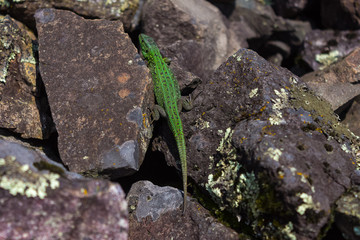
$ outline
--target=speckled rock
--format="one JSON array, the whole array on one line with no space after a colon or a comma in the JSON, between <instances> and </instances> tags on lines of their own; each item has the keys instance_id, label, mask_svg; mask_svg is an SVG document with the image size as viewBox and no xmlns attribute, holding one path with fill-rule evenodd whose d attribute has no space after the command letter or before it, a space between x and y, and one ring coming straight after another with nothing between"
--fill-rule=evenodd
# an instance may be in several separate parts
<instances>
[{"instance_id":1,"label":"speckled rock","mask_svg":"<svg viewBox=\"0 0 360 240\"><path fill-rule=\"evenodd\" d=\"M40 70L47 92L53 118L59 135L58 140L59 152L62 160L72 171L95 175L99 172L115 177L128 175L138 170L142 162L152 134L149 122L149 110L154 102L151 80L148 69L128 36L123 30L121 22L117 21L97 20L87 20L69 11L50 9L43 9L36 13L37 28L39 35L39 48Z\"/></svg>"},{"instance_id":2,"label":"speckled rock","mask_svg":"<svg viewBox=\"0 0 360 240\"><path fill-rule=\"evenodd\" d=\"M304 41L304 49L301 54L304 62L310 67L314 70L322 69L331 64L336 62L354 50L359 47L360 35L360 31L345 31L323 30L311 30L307 35Z\"/></svg>"},{"instance_id":3,"label":"speckled rock","mask_svg":"<svg viewBox=\"0 0 360 240\"><path fill-rule=\"evenodd\" d=\"M180 207L183 201L182 194L178 189L170 187L159 187L154 185L148 181L139 181L133 185L127 197L129 205L129 239L163 239L164 237L170 239L230 239L238 239L238 234L233 230L226 227L217 221L200 205L193 201L189 201L188 208L186 214L182 216L182 210Z\"/></svg>"},{"instance_id":4,"label":"speckled rock","mask_svg":"<svg viewBox=\"0 0 360 240\"><path fill-rule=\"evenodd\" d=\"M359 67L360 63L360 48L356 48L355 50L348 55L343 59L338 62L327 67L322 70L318 70L307 74L302 76L302 80L308 84L316 93L328 101L331 105L334 111L338 110L347 106L352 103L351 102L356 96L360 95L360 85L356 84L360 81L360 71Z\"/></svg>"},{"instance_id":5,"label":"speckled rock","mask_svg":"<svg viewBox=\"0 0 360 240\"><path fill-rule=\"evenodd\" d=\"M37 104L39 104L38 91L36 79L36 61L33 52L33 47L32 40L25 29L19 27L15 20L8 16L4 17L0 16L0 85L0 127L15 133L19 133L23 138L32 138L41 139L47 136L47 130L42 127L39 110Z\"/></svg>"},{"instance_id":6,"label":"speckled rock","mask_svg":"<svg viewBox=\"0 0 360 240\"><path fill-rule=\"evenodd\" d=\"M285 69L270 64L251 50L241 49L220 66L208 82L204 82L196 91L201 93L194 103L194 109L181 115L183 122L188 154L188 173L191 179L209 193L219 207L214 209L220 218L227 210L236 217L232 220L248 225L253 231L253 235L261 239L271 238L282 239L314 239L322 235L333 213L332 207L335 202L350 186L350 176L355 170L357 163L353 153L358 151L357 140L349 130L339 123L329 104L321 98L317 96L298 78ZM170 141L159 142L169 164L178 167L174 160L174 151ZM169 144L170 152L166 146L165 142Z\"/></svg>"},{"instance_id":7,"label":"speckled rock","mask_svg":"<svg viewBox=\"0 0 360 240\"><path fill-rule=\"evenodd\" d=\"M342 232L343 236L348 240L355 240L360 239L360 185L357 185L352 189L341 197L336 204L337 206L335 212L335 222L337 226Z\"/></svg>"},{"instance_id":8,"label":"speckled rock","mask_svg":"<svg viewBox=\"0 0 360 240\"><path fill-rule=\"evenodd\" d=\"M2 204L0 210L0 239L19 239L23 240L32 239L86 239L127 239L128 222L127 217L127 206L124 193L119 185L108 181L87 179L77 174L68 172L61 166L51 161L42 153L15 143L8 142L0 139L0 200Z\"/></svg>"},{"instance_id":9,"label":"speckled rock","mask_svg":"<svg viewBox=\"0 0 360 240\"><path fill-rule=\"evenodd\" d=\"M119 1L97 0L60 0L62 1L54 0L39 0L33 1L26 0L14 1L2 0L0 3L0 10L4 11L19 20L25 23L35 31L35 20L34 15L36 10L44 8L51 8L68 9L82 16L93 19L98 18L112 20L121 20L127 29L130 29L139 19L139 14L137 11L139 8L139 0L123 0Z\"/></svg>"}]
</instances>

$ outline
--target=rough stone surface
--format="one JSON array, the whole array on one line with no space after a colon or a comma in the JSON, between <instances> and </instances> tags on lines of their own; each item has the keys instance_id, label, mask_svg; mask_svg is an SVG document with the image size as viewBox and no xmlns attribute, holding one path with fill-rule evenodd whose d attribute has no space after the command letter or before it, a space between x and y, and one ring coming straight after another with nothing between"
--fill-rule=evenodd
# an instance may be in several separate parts
<instances>
[{"instance_id":1,"label":"rough stone surface","mask_svg":"<svg viewBox=\"0 0 360 240\"><path fill-rule=\"evenodd\" d=\"M314 70L317 70L325 67L339 60L343 57L347 55L358 47L359 47L360 35L360 31L345 31L323 30L313 30L307 34L304 43L304 49L301 54L302 58L305 62L310 67Z\"/></svg>"},{"instance_id":2,"label":"rough stone surface","mask_svg":"<svg viewBox=\"0 0 360 240\"><path fill-rule=\"evenodd\" d=\"M349 109L347 111L345 117L342 122L352 131L358 136L360 136L360 96L357 96L351 103L351 105Z\"/></svg>"},{"instance_id":3,"label":"rough stone surface","mask_svg":"<svg viewBox=\"0 0 360 240\"><path fill-rule=\"evenodd\" d=\"M33 52L33 47L32 40L26 30L18 26L15 20L8 16L4 17L0 17L0 85L0 128L4 128L15 133L19 133L24 138L31 138L42 139L46 134L45 127L43 130L37 103L37 94L38 92L36 80L36 61Z\"/></svg>"},{"instance_id":4,"label":"rough stone surface","mask_svg":"<svg viewBox=\"0 0 360 240\"><path fill-rule=\"evenodd\" d=\"M357 152L356 138L349 130L339 123L329 104L315 94L295 76L288 71L267 62L253 51L241 49L220 66L208 82L204 82L196 91L202 92L194 102L195 108L189 112L181 114L186 138L188 155L188 173L191 179L208 191L221 210L220 215L225 210L229 211L244 223L252 227L254 236L261 238L292 239L314 239L320 236L330 220L333 204L350 186L350 177L358 163L353 153ZM164 141L170 145L170 152L160 140L159 144L170 164L175 165L174 156L170 141Z\"/></svg>"},{"instance_id":5,"label":"rough stone surface","mask_svg":"<svg viewBox=\"0 0 360 240\"><path fill-rule=\"evenodd\" d=\"M163 239L165 235L167 239L239 239L236 232L226 227L217 221L200 205L193 201L189 201L187 212L184 216L180 207L182 204L182 193L177 189L170 187L159 187L154 185L148 181L141 181L134 184L128 194L127 198L129 205L129 239Z\"/></svg>"},{"instance_id":6,"label":"rough stone surface","mask_svg":"<svg viewBox=\"0 0 360 240\"><path fill-rule=\"evenodd\" d=\"M224 61L226 57L234 52L240 47L244 47L244 38L242 41L238 38L234 39L225 25L223 17L218 9L204 0L150 0L145 3L142 16L144 32L154 38L162 50L166 50L165 52L167 57L171 57L173 61L178 61L181 66L202 78L206 77Z\"/></svg>"},{"instance_id":7,"label":"rough stone surface","mask_svg":"<svg viewBox=\"0 0 360 240\"><path fill-rule=\"evenodd\" d=\"M125 195L120 186L104 180L95 180L87 179L76 174L67 172L64 168L48 159L44 154L15 143L8 142L0 139L0 199L1 203L0 214L0 239L86 239L127 239L128 222L127 217L127 204L125 200Z\"/></svg>"},{"instance_id":8,"label":"rough stone surface","mask_svg":"<svg viewBox=\"0 0 360 240\"><path fill-rule=\"evenodd\" d=\"M122 25L119 21L95 20L87 20L68 11L49 9L43 9L36 13L37 28L39 35L39 54L41 75L45 84L54 121L59 135L58 142L59 152L62 160L73 172L85 172L92 175L101 172L117 177L130 174L138 170L143 160L151 135L151 129L148 120L149 113L148 109L153 103L153 92L149 72L129 38L123 31Z\"/></svg>"},{"instance_id":9,"label":"rough stone surface","mask_svg":"<svg viewBox=\"0 0 360 240\"><path fill-rule=\"evenodd\" d=\"M336 204L337 206L335 212L335 222L337 226L342 232L343 236L348 240L355 240L360 238L360 185L357 185L339 199Z\"/></svg>"},{"instance_id":10,"label":"rough stone surface","mask_svg":"<svg viewBox=\"0 0 360 240\"><path fill-rule=\"evenodd\" d=\"M331 105L334 111L341 107L343 107L348 104L351 100L360 94L360 85L356 84L360 82L360 48L357 48L342 60L321 70L315 71L308 74L302 76L302 80L308 84L316 93L328 101Z\"/></svg>"},{"instance_id":11,"label":"rough stone surface","mask_svg":"<svg viewBox=\"0 0 360 240\"><path fill-rule=\"evenodd\" d=\"M139 0L125 0L119 1L97 0L80 0L82 1L66 0L59 1L57 0L42 0L30 1L26 0L18 1L9 1L5 0L6 3L2 6L2 10L19 20L25 23L35 31L35 19L34 17L36 10L44 8L52 8L67 9L87 18L98 18L112 20L121 20L127 29L129 29L134 21L138 18L137 13L139 5Z\"/></svg>"},{"instance_id":12,"label":"rough stone surface","mask_svg":"<svg viewBox=\"0 0 360 240\"><path fill-rule=\"evenodd\" d=\"M321 0L321 17L322 23L325 28L330 28L342 30L359 29L360 27L360 5L358 0Z\"/></svg>"}]
</instances>

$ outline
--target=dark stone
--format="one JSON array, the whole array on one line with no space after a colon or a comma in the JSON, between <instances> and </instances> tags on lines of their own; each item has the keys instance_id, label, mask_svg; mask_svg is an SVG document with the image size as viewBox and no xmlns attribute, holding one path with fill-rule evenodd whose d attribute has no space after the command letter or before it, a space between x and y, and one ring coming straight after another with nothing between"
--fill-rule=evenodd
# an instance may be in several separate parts
<instances>
[{"instance_id":1,"label":"dark stone","mask_svg":"<svg viewBox=\"0 0 360 240\"><path fill-rule=\"evenodd\" d=\"M325 28L331 28L341 30L354 30L360 28L360 5L358 0L321 0L321 17L322 23Z\"/></svg>"},{"instance_id":2,"label":"dark stone","mask_svg":"<svg viewBox=\"0 0 360 240\"><path fill-rule=\"evenodd\" d=\"M0 33L1 37L0 54L1 61L0 66L0 128L6 129L11 132L20 134L22 138L42 139L47 137L49 133L49 127L42 126L41 117L39 111L40 100L38 84L36 78L36 60L33 51L33 46L31 36L23 26L8 16L4 17L0 17Z\"/></svg>"},{"instance_id":3,"label":"dark stone","mask_svg":"<svg viewBox=\"0 0 360 240\"><path fill-rule=\"evenodd\" d=\"M254 52L246 49L241 49L220 66L208 82L203 82L195 92L202 92L194 102L195 108L189 112L181 114L187 144L188 160L188 174L195 182L209 193L222 211L228 211L252 228L254 234L260 238L269 238L274 236L278 239L296 238L301 239L314 239L321 236L330 222L333 204L351 185L350 177L356 166L354 153L358 151L357 140L348 129L339 123L329 104L310 90L295 76L285 69L270 64ZM176 166L172 152L160 140L160 145L170 165Z\"/></svg>"},{"instance_id":4,"label":"dark stone","mask_svg":"<svg viewBox=\"0 0 360 240\"><path fill-rule=\"evenodd\" d=\"M271 2L274 7L276 13L281 16L285 18L292 18L297 16L301 14L300 13L304 11L306 7L309 2L308 0L272 0Z\"/></svg>"},{"instance_id":5,"label":"dark stone","mask_svg":"<svg viewBox=\"0 0 360 240\"><path fill-rule=\"evenodd\" d=\"M354 132L357 136L360 136L360 96L356 96L349 104L350 105L349 109L346 109L345 118L344 116L343 123L347 125L350 130ZM356 86L353 87L357 87L357 84Z\"/></svg>"},{"instance_id":6,"label":"dark stone","mask_svg":"<svg viewBox=\"0 0 360 240\"><path fill-rule=\"evenodd\" d=\"M59 135L58 142L59 151L62 161L73 171L96 175L100 172L115 177L128 175L138 170L143 160L151 135L151 128L148 121L149 113L148 109L153 103L153 92L149 72L126 33L123 32L122 24L118 21L96 20L87 20L68 11L51 9L43 9L36 12L37 26L39 37L39 47L40 69L48 96L52 114Z\"/></svg>"},{"instance_id":7,"label":"dark stone","mask_svg":"<svg viewBox=\"0 0 360 240\"><path fill-rule=\"evenodd\" d=\"M224 226L216 220L199 204L194 201L189 201L187 211L184 216L180 207L183 201L182 194L179 190L171 187L159 187L154 185L148 181L141 181L134 184L128 194L127 199L129 206L129 223L130 227L129 232L129 239L163 239L165 235L168 239L183 239L238 239L238 234L233 230Z\"/></svg>"},{"instance_id":8,"label":"dark stone","mask_svg":"<svg viewBox=\"0 0 360 240\"><path fill-rule=\"evenodd\" d=\"M68 172L59 164L53 162L40 152L23 146L19 144L5 141L0 138L0 199L1 203L0 216L0 235L4 239L96 239L127 239L128 224L127 215L127 205L124 192L119 185L103 180L87 179L75 173Z\"/></svg>"}]
</instances>

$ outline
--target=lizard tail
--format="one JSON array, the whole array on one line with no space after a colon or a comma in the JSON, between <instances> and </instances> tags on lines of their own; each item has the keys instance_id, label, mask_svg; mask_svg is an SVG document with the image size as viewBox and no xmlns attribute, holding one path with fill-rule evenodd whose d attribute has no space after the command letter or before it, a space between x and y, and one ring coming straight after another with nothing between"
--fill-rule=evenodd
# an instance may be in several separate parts
<instances>
[{"instance_id":1,"label":"lizard tail","mask_svg":"<svg viewBox=\"0 0 360 240\"><path fill-rule=\"evenodd\" d=\"M184 136L180 136L177 142L179 153L181 164L182 171L183 187L184 192L183 209L183 214L185 214L185 211L187 207L187 166L186 149Z\"/></svg>"}]
</instances>

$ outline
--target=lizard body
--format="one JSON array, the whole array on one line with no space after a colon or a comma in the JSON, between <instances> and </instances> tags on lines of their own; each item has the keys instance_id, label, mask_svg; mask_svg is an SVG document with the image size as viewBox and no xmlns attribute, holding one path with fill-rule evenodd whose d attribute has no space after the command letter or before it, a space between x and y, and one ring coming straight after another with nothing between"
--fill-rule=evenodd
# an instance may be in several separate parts
<instances>
[{"instance_id":1,"label":"lizard body","mask_svg":"<svg viewBox=\"0 0 360 240\"><path fill-rule=\"evenodd\" d=\"M151 73L154 84L154 91L157 104L154 109L154 119L156 120L160 117L159 114L167 118L167 121L176 141L176 143L179 153L182 171L184 195L183 206L183 212L185 212L187 201L186 203L187 195L187 171L186 148L182 123L179 112L183 106L187 110L192 106L186 105L190 102L182 102L179 86L178 82L162 56L154 40L150 37L144 34L140 34L139 38L142 55L146 61Z\"/></svg>"}]
</instances>

